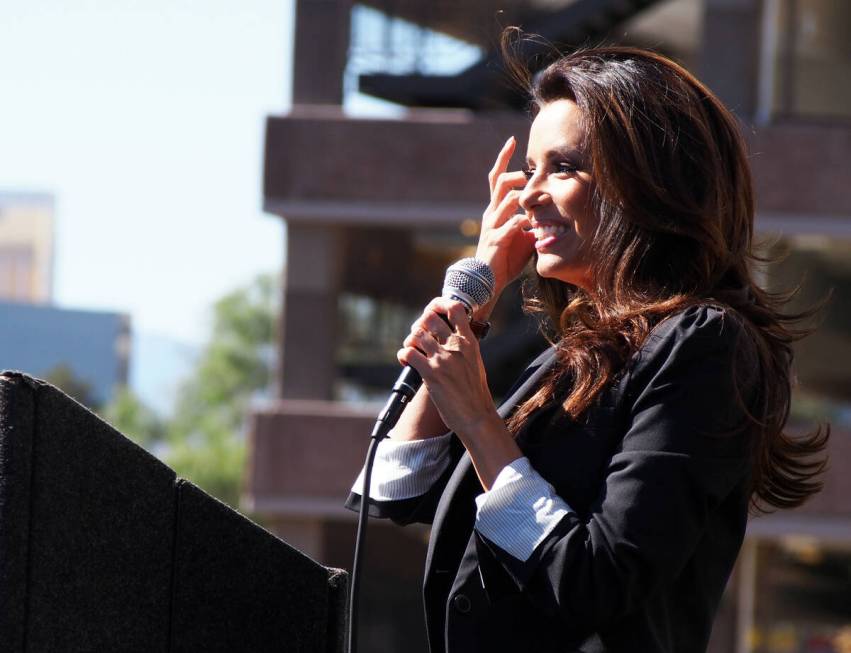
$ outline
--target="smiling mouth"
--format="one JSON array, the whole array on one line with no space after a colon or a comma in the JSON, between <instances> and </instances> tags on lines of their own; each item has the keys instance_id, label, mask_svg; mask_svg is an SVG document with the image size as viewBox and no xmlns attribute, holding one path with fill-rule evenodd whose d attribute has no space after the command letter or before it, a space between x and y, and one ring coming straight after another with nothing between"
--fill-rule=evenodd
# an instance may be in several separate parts
<instances>
[{"instance_id":1,"label":"smiling mouth","mask_svg":"<svg viewBox=\"0 0 851 653\"><path fill-rule=\"evenodd\" d=\"M560 223L536 223L532 230L536 239L535 246L536 250L541 251L554 243L568 233L569 229L567 225Z\"/></svg>"}]
</instances>

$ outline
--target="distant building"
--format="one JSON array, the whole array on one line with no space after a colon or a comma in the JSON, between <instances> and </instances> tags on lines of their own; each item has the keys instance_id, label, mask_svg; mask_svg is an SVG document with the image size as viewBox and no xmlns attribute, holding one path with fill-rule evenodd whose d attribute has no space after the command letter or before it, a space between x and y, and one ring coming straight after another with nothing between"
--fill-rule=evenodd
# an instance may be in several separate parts
<instances>
[{"instance_id":1,"label":"distant building","mask_svg":"<svg viewBox=\"0 0 851 653\"><path fill-rule=\"evenodd\" d=\"M57 374L69 376L88 387L90 398L96 406L110 401L116 386L127 384L129 359L130 327L129 317L120 313L63 309L38 305L0 301L0 369L17 369L41 378Z\"/></svg>"},{"instance_id":2,"label":"distant building","mask_svg":"<svg viewBox=\"0 0 851 653\"><path fill-rule=\"evenodd\" d=\"M128 375L130 324L129 317L120 313L64 309L53 306L54 240L54 197L46 193L1 192L0 197L0 369L17 369L41 378L48 377L73 395L71 385L87 389L87 399L96 405L108 403L117 385L126 384Z\"/></svg>"},{"instance_id":3,"label":"distant building","mask_svg":"<svg viewBox=\"0 0 851 653\"><path fill-rule=\"evenodd\" d=\"M0 193L0 300L6 300L46 304L52 300L53 286L54 231L54 201L52 195L39 193Z\"/></svg>"}]
</instances>

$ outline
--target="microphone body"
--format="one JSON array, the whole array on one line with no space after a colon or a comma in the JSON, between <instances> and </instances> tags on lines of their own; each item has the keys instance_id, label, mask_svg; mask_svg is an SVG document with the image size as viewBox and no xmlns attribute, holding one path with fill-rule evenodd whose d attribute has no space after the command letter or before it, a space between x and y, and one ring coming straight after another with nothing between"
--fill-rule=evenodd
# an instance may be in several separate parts
<instances>
[{"instance_id":1,"label":"microphone body","mask_svg":"<svg viewBox=\"0 0 851 653\"><path fill-rule=\"evenodd\" d=\"M460 301L465 307L467 313L471 318L474 309L487 303L493 296L495 283L493 274L488 265L474 258L464 258L447 268L442 294L444 298ZM385 438L390 429L395 425L408 403L412 400L422 383L421 375L411 365L406 365L403 369L392 388L390 396L378 417L370 437L379 440Z\"/></svg>"}]
</instances>

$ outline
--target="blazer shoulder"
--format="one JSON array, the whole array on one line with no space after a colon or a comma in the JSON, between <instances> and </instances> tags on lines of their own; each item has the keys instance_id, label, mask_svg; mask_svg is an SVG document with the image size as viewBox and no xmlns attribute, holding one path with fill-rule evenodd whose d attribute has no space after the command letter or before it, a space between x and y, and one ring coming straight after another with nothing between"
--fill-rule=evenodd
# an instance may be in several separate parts
<instances>
[{"instance_id":1,"label":"blazer shoulder","mask_svg":"<svg viewBox=\"0 0 851 653\"><path fill-rule=\"evenodd\" d=\"M750 350L753 346L743 319L735 310L715 304L699 304L677 312L665 318L651 330L645 341L639 348L634 361L634 367L661 357L665 358L679 354L681 350L694 351L703 350L707 353L733 352L742 349Z\"/></svg>"},{"instance_id":2,"label":"blazer shoulder","mask_svg":"<svg viewBox=\"0 0 851 653\"><path fill-rule=\"evenodd\" d=\"M760 371L758 348L753 333L741 315L733 309L713 304L702 304L687 308L663 320L652 330L628 366L627 382L630 387L628 395L645 394L650 390L670 392L674 385L692 388L692 394L707 394L715 398L726 397L732 402L744 401L749 404L760 384Z\"/></svg>"}]
</instances>

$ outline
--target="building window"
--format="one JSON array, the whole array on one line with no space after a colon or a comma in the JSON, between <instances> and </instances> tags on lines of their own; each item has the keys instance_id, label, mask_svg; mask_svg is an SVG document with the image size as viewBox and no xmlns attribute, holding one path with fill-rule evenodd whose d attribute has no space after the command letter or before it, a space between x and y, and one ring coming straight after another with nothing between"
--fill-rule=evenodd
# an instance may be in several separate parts
<instances>
[{"instance_id":1,"label":"building window","mask_svg":"<svg viewBox=\"0 0 851 653\"><path fill-rule=\"evenodd\" d=\"M851 3L837 0L766 0L763 33L763 87L760 113L766 118L851 118L851 44L847 36L851 27Z\"/></svg>"},{"instance_id":2,"label":"building window","mask_svg":"<svg viewBox=\"0 0 851 653\"><path fill-rule=\"evenodd\" d=\"M823 309L809 324L817 329L814 333L795 344L794 368L797 384L793 396L792 419L803 428L811 427L814 422L830 421L834 429L851 430L851 315L847 308L851 303L851 239L822 235L799 235L785 237L775 243L774 253L782 255L783 259L769 267L765 280L765 287L772 292L782 292L799 287L799 291L787 308L791 312L806 310L828 300Z\"/></svg>"}]
</instances>

